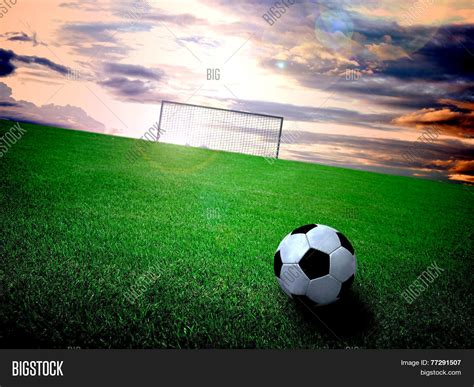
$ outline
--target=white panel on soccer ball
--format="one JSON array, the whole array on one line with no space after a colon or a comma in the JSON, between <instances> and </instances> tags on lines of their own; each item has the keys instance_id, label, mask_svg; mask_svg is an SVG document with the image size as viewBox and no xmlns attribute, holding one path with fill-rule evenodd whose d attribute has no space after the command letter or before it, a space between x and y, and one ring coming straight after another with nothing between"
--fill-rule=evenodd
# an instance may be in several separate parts
<instances>
[{"instance_id":1,"label":"white panel on soccer ball","mask_svg":"<svg viewBox=\"0 0 474 387\"><path fill-rule=\"evenodd\" d=\"M336 233L340 232L339 231L327 225L318 225L324 227L333 231Z\"/></svg>"},{"instance_id":2,"label":"white panel on soccer ball","mask_svg":"<svg viewBox=\"0 0 474 387\"><path fill-rule=\"evenodd\" d=\"M329 275L312 280L310 282L308 286L306 295L313 301L321 305L329 304L337 300L337 296L338 296L341 289L341 282Z\"/></svg>"},{"instance_id":3,"label":"white panel on soccer ball","mask_svg":"<svg viewBox=\"0 0 474 387\"><path fill-rule=\"evenodd\" d=\"M308 250L309 248L308 242L304 234L294 234L289 236L281 246L280 253L283 264L297 264L300 260Z\"/></svg>"},{"instance_id":4,"label":"white panel on soccer ball","mask_svg":"<svg viewBox=\"0 0 474 387\"><path fill-rule=\"evenodd\" d=\"M306 235L310 245L310 247L329 254L341 246L339 238L335 230L329 227L322 225L318 225L318 226L309 231Z\"/></svg>"},{"instance_id":5,"label":"white panel on soccer ball","mask_svg":"<svg viewBox=\"0 0 474 387\"><path fill-rule=\"evenodd\" d=\"M355 256L350 253L346 248L341 247L330 255L330 274L337 279L342 282L346 281L349 277L355 274L356 265L356 261Z\"/></svg>"},{"instance_id":6,"label":"white panel on soccer ball","mask_svg":"<svg viewBox=\"0 0 474 387\"><path fill-rule=\"evenodd\" d=\"M286 235L280 243L276 251L280 250L283 245L286 241L291 235L291 233L287 234L289 235Z\"/></svg>"},{"instance_id":7,"label":"white panel on soccer ball","mask_svg":"<svg viewBox=\"0 0 474 387\"><path fill-rule=\"evenodd\" d=\"M281 286L285 286L291 294L296 295L305 295L309 281L309 279L302 270L298 264L283 264L280 275L280 280L283 285Z\"/></svg>"}]
</instances>

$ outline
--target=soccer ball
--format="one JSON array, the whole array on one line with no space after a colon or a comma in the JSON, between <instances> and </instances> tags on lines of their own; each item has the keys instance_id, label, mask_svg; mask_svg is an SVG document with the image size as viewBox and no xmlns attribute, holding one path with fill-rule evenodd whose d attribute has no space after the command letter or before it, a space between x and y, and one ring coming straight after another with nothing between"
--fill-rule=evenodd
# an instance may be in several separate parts
<instances>
[{"instance_id":1,"label":"soccer ball","mask_svg":"<svg viewBox=\"0 0 474 387\"><path fill-rule=\"evenodd\" d=\"M290 298L294 296L305 297L318 305L324 305L329 304L337 300L347 292L354 279L356 268L356 258L353 247L349 241L343 234L332 228L324 225L310 224L298 228L286 236L279 245L274 257L274 269L277 280L283 290Z\"/></svg>"}]
</instances>

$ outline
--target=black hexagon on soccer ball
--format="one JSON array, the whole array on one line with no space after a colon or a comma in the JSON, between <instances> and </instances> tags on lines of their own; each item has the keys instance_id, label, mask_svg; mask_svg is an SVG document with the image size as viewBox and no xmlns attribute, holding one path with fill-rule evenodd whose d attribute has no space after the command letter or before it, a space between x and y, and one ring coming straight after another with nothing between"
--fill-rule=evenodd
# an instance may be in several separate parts
<instances>
[{"instance_id":1,"label":"black hexagon on soccer ball","mask_svg":"<svg viewBox=\"0 0 474 387\"><path fill-rule=\"evenodd\" d=\"M280 251L277 251L274 257L274 272L276 277L280 278L281 269L283 265L280 253Z\"/></svg>"},{"instance_id":2,"label":"black hexagon on soccer ball","mask_svg":"<svg viewBox=\"0 0 474 387\"><path fill-rule=\"evenodd\" d=\"M330 263L330 259L329 255L316 249L310 248L300 260L299 265L303 271L310 280L325 276L329 274Z\"/></svg>"},{"instance_id":3,"label":"black hexagon on soccer ball","mask_svg":"<svg viewBox=\"0 0 474 387\"><path fill-rule=\"evenodd\" d=\"M315 224L310 224L302 226L301 226L296 229L292 231L291 235L300 234L298 233L305 234L307 233L318 225Z\"/></svg>"}]
</instances>

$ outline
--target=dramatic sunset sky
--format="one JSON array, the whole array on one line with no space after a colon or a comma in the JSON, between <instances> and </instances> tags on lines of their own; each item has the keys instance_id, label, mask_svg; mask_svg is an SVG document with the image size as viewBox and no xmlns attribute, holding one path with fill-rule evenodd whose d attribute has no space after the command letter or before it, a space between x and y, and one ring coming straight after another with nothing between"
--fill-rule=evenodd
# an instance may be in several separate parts
<instances>
[{"instance_id":1,"label":"dramatic sunset sky","mask_svg":"<svg viewBox=\"0 0 474 387\"><path fill-rule=\"evenodd\" d=\"M184 0L89 1L19 0L0 0L0 118L140 138L158 119L161 99L271 114L286 117L281 158L460 182L474 182L473 132L474 90L474 5L470 0L328 1L286 0L286 12L270 26L262 17L276 1ZM421 143L418 138L433 126L437 131L431 143L417 148L416 157L404 158L406 151ZM221 80L212 82L206 79L206 68L221 68Z\"/></svg>"}]
</instances>

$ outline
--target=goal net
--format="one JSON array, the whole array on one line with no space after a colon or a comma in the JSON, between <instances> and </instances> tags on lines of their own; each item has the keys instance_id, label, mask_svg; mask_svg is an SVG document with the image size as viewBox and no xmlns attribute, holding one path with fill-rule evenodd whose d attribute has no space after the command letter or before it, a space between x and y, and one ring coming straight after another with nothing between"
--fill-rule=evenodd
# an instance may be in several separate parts
<instances>
[{"instance_id":1,"label":"goal net","mask_svg":"<svg viewBox=\"0 0 474 387\"><path fill-rule=\"evenodd\" d=\"M283 121L282 117L232 110L166 101L162 101L159 123L159 140L163 142L241 153L272 158L278 158Z\"/></svg>"}]
</instances>

